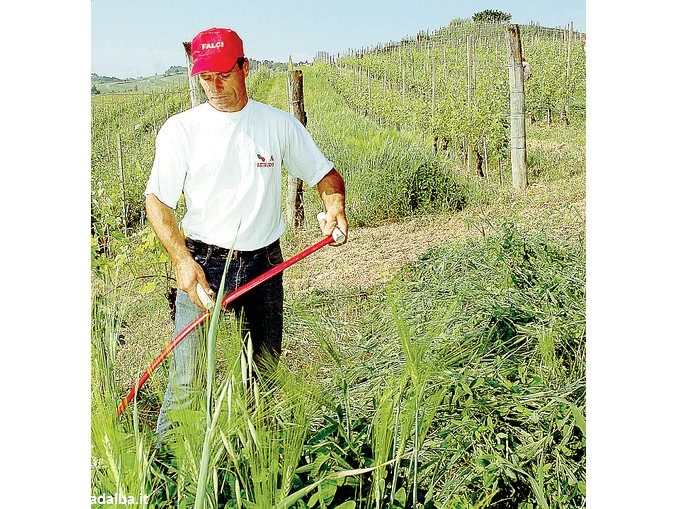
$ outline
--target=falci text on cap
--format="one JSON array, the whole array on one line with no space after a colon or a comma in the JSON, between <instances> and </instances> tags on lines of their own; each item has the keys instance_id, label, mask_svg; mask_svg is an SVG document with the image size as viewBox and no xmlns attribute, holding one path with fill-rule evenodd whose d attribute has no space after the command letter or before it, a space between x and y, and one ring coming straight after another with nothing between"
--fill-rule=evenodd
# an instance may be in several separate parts
<instances>
[{"instance_id":1,"label":"falci text on cap","mask_svg":"<svg viewBox=\"0 0 678 509\"><path fill-rule=\"evenodd\" d=\"M224 47L224 43L222 40L221 42L209 43L203 43L201 46L203 50L206 49L214 49Z\"/></svg>"}]
</instances>

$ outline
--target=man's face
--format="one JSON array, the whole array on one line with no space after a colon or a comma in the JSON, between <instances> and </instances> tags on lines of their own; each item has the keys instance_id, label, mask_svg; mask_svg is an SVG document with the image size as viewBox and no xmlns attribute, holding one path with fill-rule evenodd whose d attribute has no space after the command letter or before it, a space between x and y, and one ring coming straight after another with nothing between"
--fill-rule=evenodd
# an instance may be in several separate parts
<instances>
[{"instance_id":1,"label":"man's face","mask_svg":"<svg viewBox=\"0 0 678 509\"><path fill-rule=\"evenodd\" d=\"M199 74L200 79L200 83L208 99L208 101L215 109L225 112L233 112L241 110L246 104L248 99L245 84L245 79L249 71L249 61L246 59L241 70L237 63L229 72L207 72Z\"/></svg>"}]
</instances>

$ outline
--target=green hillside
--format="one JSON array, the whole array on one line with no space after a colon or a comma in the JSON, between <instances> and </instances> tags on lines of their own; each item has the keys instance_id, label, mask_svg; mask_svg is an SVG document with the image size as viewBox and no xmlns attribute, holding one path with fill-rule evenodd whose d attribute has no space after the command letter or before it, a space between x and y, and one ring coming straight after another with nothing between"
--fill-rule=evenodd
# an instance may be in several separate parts
<instances>
[{"instance_id":1,"label":"green hillside","mask_svg":"<svg viewBox=\"0 0 678 509\"><path fill-rule=\"evenodd\" d=\"M187 84L187 67L183 66L171 66L162 74L158 74L150 76L134 78L121 78L104 76L100 76L95 73L91 73L92 95L119 93L131 93L136 92L143 93L173 90ZM254 59L250 60L252 70L256 71L262 68L268 69L274 71L282 71L286 70L288 64L267 60L261 61Z\"/></svg>"},{"instance_id":2,"label":"green hillside","mask_svg":"<svg viewBox=\"0 0 678 509\"><path fill-rule=\"evenodd\" d=\"M143 93L165 91L179 87L187 82L187 77L185 73L177 73L168 75L161 74L134 79L123 79L107 77L103 77L93 74L91 79L92 85L101 94L123 93L138 92ZM95 93L93 88L93 94Z\"/></svg>"}]
</instances>

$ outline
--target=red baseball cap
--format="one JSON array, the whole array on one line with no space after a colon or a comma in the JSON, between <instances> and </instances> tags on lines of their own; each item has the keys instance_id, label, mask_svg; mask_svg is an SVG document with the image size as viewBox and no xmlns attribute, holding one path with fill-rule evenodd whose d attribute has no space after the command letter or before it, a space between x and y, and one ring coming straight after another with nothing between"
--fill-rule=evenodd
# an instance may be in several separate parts
<instances>
[{"instance_id":1,"label":"red baseball cap","mask_svg":"<svg viewBox=\"0 0 678 509\"><path fill-rule=\"evenodd\" d=\"M203 72L227 72L231 70L236 63L237 59L244 56L243 45L242 40L235 31L228 29L215 27L198 33L191 42L192 65L191 76Z\"/></svg>"}]
</instances>

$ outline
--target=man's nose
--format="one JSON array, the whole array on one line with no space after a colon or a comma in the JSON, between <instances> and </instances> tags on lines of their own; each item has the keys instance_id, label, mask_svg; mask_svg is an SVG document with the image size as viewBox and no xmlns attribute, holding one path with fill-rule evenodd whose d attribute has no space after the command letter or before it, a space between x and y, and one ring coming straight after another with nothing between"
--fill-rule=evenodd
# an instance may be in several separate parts
<instances>
[{"instance_id":1,"label":"man's nose","mask_svg":"<svg viewBox=\"0 0 678 509\"><path fill-rule=\"evenodd\" d=\"M218 91L223 89L224 85L224 83L222 79L218 77L216 77L213 82L213 85L214 89Z\"/></svg>"}]
</instances>

